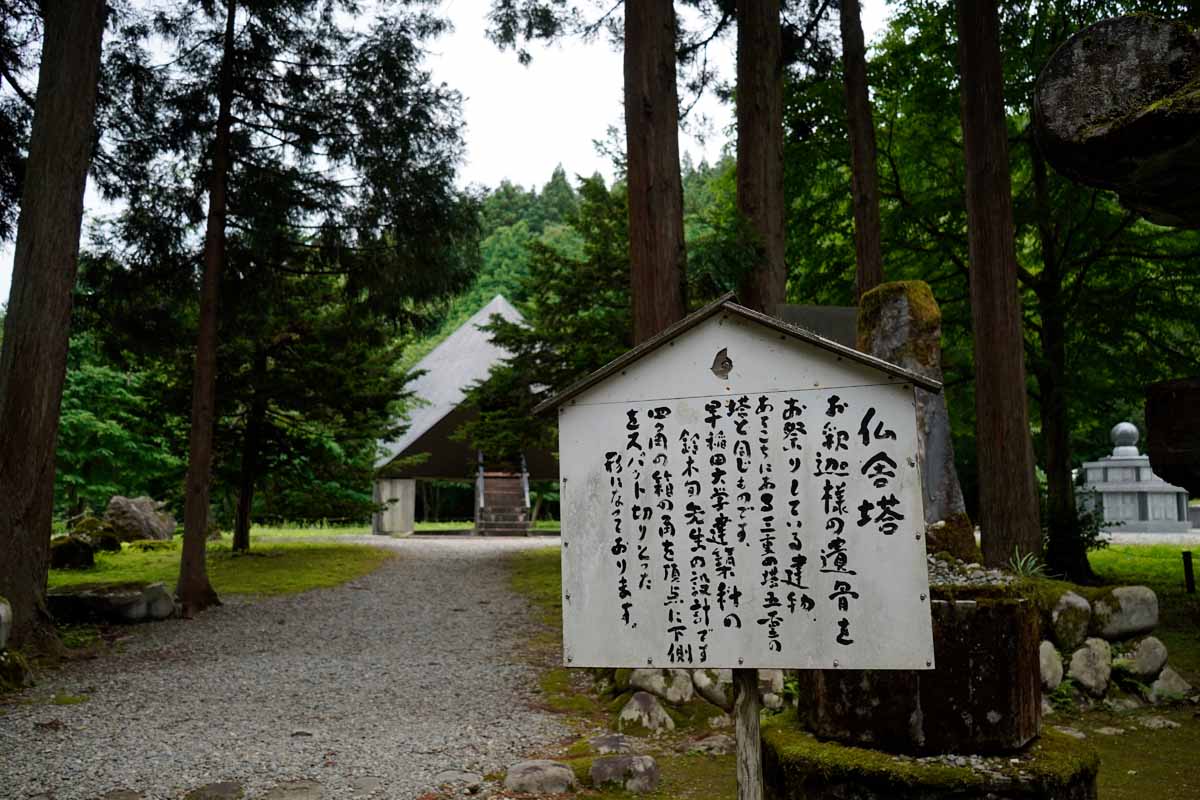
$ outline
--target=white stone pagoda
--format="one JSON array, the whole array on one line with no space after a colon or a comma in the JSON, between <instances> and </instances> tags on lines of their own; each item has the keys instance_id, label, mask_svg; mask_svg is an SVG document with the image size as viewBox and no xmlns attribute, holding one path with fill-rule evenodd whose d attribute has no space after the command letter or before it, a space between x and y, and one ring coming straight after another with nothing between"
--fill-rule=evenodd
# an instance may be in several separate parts
<instances>
[{"instance_id":1,"label":"white stone pagoda","mask_svg":"<svg viewBox=\"0 0 1200 800\"><path fill-rule=\"evenodd\" d=\"M1177 533L1190 531L1188 516L1188 496L1186 490L1167 483L1153 473L1148 456L1138 453L1139 430L1132 423L1122 422L1114 426L1110 435L1114 448L1111 455L1083 465L1085 476L1084 492L1098 491L1105 523L1121 523L1102 528L1108 532L1130 532Z\"/></svg>"}]
</instances>

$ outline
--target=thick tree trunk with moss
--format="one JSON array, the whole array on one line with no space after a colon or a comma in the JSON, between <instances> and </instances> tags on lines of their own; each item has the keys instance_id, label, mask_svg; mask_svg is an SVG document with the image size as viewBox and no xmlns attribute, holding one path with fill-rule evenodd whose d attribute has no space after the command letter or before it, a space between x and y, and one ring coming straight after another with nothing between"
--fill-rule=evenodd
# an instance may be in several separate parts
<instances>
[{"instance_id":1,"label":"thick tree trunk with moss","mask_svg":"<svg viewBox=\"0 0 1200 800\"><path fill-rule=\"evenodd\" d=\"M45 602L55 471L55 452L66 363L86 177L92 155L95 109L106 4L101 0L44 0L40 5L43 17L44 39L14 255L12 281L0 357L0 525L0 594L10 601L13 614L12 647L53 636Z\"/></svg>"},{"instance_id":2,"label":"thick tree trunk with moss","mask_svg":"<svg viewBox=\"0 0 1200 800\"><path fill-rule=\"evenodd\" d=\"M686 257L684 241L682 192L679 162L674 8L671 0L645 0L625 6L624 90L627 145L627 173L629 216L629 247L635 343L641 343L682 318L686 312Z\"/></svg>"},{"instance_id":3,"label":"thick tree trunk with moss","mask_svg":"<svg viewBox=\"0 0 1200 800\"><path fill-rule=\"evenodd\" d=\"M232 123L233 71L236 1L228 0L219 83L218 112L209 185L209 199L194 376L189 458L185 490L184 537L177 591L184 616L188 616L220 602L208 579L206 567L206 543L209 518L211 468L213 453L216 393L217 312L220 278L224 261L228 171L230 167L230 143Z\"/></svg>"},{"instance_id":4,"label":"thick tree trunk with moss","mask_svg":"<svg viewBox=\"0 0 1200 800\"><path fill-rule=\"evenodd\" d=\"M1041 554L1041 536L1028 417L1021 310L1018 291L998 13L995 0L957 0L958 51L961 68L961 106L965 157L971 300L975 362L976 438L982 550L986 565L1006 566L1015 554Z\"/></svg>"},{"instance_id":5,"label":"thick tree trunk with moss","mask_svg":"<svg viewBox=\"0 0 1200 800\"><path fill-rule=\"evenodd\" d=\"M754 235L757 262L739 284L739 301L748 307L772 315L777 314L777 306L785 301L787 276L785 260L783 161L783 85L782 38L779 0L758 0L737 3L737 206Z\"/></svg>"},{"instance_id":6,"label":"thick tree trunk with moss","mask_svg":"<svg viewBox=\"0 0 1200 800\"><path fill-rule=\"evenodd\" d=\"M1038 78L1032 111L1038 142L1053 167L1068 177L1085 185L1116 190L1123 204L1161 225L1200 228L1200 100L1200 33L1183 23L1167 21L1143 14L1106 20L1078 32L1056 51Z\"/></svg>"},{"instance_id":7,"label":"thick tree trunk with moss","mask_svg":"<svg viewBox=\"0 0 1200 800\"><path fill-rule=\"evenodd\" d=\"M861 301L862 296L883 281L878 181L876 159L876 143L867 80L864 36L861 24L859 0L841 0L840 20L843 50L842 54L851 158L856 257L856 297Z\"/></svg>"}]
</instances>

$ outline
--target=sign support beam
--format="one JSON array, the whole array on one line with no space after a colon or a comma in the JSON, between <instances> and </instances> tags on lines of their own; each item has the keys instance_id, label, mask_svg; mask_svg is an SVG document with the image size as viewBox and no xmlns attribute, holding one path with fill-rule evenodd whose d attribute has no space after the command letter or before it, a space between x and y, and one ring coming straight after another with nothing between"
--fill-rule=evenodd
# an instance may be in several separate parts
<instances>
[{"instance_id":1,"label":"sign support beam","mask_svg":"<svg viewBox=\"0 0 1200 800\"><path fill-rule=\"evenodd\" d=\"M760 723L760 699L757 669L736 667L733 671L733 696L736 742L736 765L738 792L738 800L764 800L762 768Z\"/></svg>"}]
</instances>

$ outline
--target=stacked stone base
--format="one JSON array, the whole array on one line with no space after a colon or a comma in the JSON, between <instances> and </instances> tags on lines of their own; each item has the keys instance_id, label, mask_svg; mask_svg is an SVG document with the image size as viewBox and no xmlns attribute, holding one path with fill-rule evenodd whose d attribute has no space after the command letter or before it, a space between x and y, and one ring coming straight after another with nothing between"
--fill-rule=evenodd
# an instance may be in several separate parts
<instances>
[{"instance_id":1,"label":"stacked stone base","mask_svg":"<svg viewBox=\"0 0 1200 800\"><path fill-rule=\"evenodd\" d=\"M766 797L770 800L995 800L1096 800L1099 760L1094 751L1069 736L1048 730L1034 743L1018 754L995 758L952 756L915 758L823 741L797 728L795 719L785 717L764 727L762 751Z\"/></svg>"}]
</instances>

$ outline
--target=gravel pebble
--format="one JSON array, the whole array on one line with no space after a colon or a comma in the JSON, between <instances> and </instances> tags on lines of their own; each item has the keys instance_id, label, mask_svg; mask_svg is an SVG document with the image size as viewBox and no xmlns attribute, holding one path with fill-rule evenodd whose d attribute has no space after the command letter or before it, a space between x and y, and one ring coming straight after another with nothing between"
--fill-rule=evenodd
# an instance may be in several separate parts
<instances>
[{"instance_id":1,"label":"gravel pebble","mask_svg":"<svg viewBox=\"0 0 1200 800\"><path fill-rule=\"evenodd\" d=\"M219 781L236 781L254 798L282 781L319 781L326 797L384 796L409 798L433 787L435 775L449 768L488 774L569 733L558 717L532 709L536 671L524 663L519 649L533 631L527 604L511 592L502 558L517 550L557 543L555 539L338 538L396 549L398 555L375 572L337 588L256 601L235 597L191 620L175 619L131 629L133 636L98 660L75 663L47 675L0 716L0 798L25 798L46 792L59 800L84 800L116 788L134 789L150 800L177 798L192 788ZM54 693L89 695L87 703L59 706L47 702Z\"/></svg>"}]
</instances>

